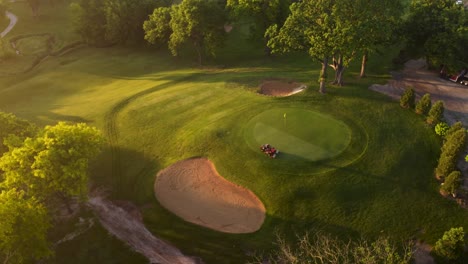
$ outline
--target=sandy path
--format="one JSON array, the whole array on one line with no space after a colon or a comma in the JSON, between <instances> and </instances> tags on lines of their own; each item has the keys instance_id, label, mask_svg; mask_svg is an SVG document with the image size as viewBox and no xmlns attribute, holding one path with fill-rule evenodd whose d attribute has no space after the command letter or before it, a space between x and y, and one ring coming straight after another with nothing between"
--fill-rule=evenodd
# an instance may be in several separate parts
<instances>
[{"instance_id":1,"label":"sandy path","mask_svg":"<svg viewBox=\"0 0 468 264\"><path fill-rule=\"evenodd\" d=\"M152 263L165 264L196 264L197 262L193 259L184 255L176 248L170 245L162 240L155 237L147 230L143 223L139 221L133 216L121 208L99 196L95 196L89 199L88 204L98 216L103 227L120 240L124 242L137 252L141 253L144 256Z\"/></svg>"},{"instance_id":2,"label":"sandy path","mask_svg":"<svg viewBox=\"0 0 468 264\"><path fill-rule=\"evenodd\" d=\"M1 33L0 32L0 37L2 38L6 36L14 27L16 24L18 20L17 16L12 13L8 11L6 11L5 15L7 16L10 21L10 22L6 29Z\"/></svg>"},{"instance_id":3,"label":"sandy path","mask_svg":"<svg viewBox=\"0 0 468 264\"><path fill-rule=\"evenodd\" d=\"M289 96L300 92L306 89L306 85L297 82L282 80L265 80L260 86L260 93L265 95L276 96Z\"/></svg>"},{"instance_id":4,"label":"sandy path","mask_svg":"<svg viewBox=\"0 0 468 264\"><path fill-rule=\"evenodd\" d=\"M461 121L468 128L468 89L466 86L455 83L439 78L438 74L427 70L425 60L410 60L405 65L405 69L400 73L392 73L393 77L387 85L372 85L369 89L383 93L397 100L398 100L406 87L412 86L418 98L427 93L431 94L431 98L433 102L440 100L444 101L445 108L446 110L444 114L445 118L451 124L457 121Z\"/></svg>"},{"instance_id":5,"label":"sandy path","mask_svg":"<svg viewBox=\"0 0 468 264\"><path fill-rule=\"evenodd\" d=\"M250 233L258 230L261 226L265 218L265 208L263 204L250 190L234 184L221 177L217 172L212 162L204 158L195 158L181 161L180 161L159 172L155 184L155 193L158 200L163 206L186 221L219 231L229 233Z\"/></svg>"}]
</instances>

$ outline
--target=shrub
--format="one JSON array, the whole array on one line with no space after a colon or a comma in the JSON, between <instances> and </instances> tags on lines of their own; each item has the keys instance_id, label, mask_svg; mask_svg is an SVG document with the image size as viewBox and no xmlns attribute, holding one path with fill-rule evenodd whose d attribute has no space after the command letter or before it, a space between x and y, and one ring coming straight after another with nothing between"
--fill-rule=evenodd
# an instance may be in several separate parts
<instances>
[{"instance_id":1,"label":"shrub","mask_svg":"<svg viewBox=\"0 0 468 264\"><path fill-rule=\"evenodd\" d=\"M416 106L415 111L418 115L419 114L427 115L430 109L432 104L431 101L430 94L428 94L426 93L419 101Z\"/></svg>"},{"instance_id":2,"label":"shrub","mask_svg":"<svg viewBox=\"0 0 468 264\"><path fill-rule=\"evenodd\" d=\"M468 155L465 156L465 161L468 162Z\"/></svg>"},{"instance_id":3,"label":"shrub","mask_svg":"<svg viewBox=\"0 0 468 264\"><path fill-rule=\"evenodd\" d=\"M447 193L454 195L460 186L461 184L461 172L459 171L453 171L446 177L445 181L441 187L441 190Z\"/></svg>"},{"instance_id":4,"label":"shrub","mask_svg":"<svg viewBox=\"0 0 468 264\"><path fill-rule=\"evenodd\" d=\"M441 156L440 156L437 168L436 169L436 177L440 179L443 178L451 172L455 170L456 164L457 159L463 150L465 146L466 140L466 131L463 129L459 129L446 137L446 140L442 148Z\"/></svg>"},{"instance_id":5,"label":"shrub","mask_svg":"<svg viewBox=\"0 0 468 264\"><path fill-rule=\"evenodd\" d=\"M444 107L444 105L442 101L437 101L431 108L430 110L427 118L426 121L428 124L433 124L440 123L443 117Z\"/></svg>"},{"instance_id":6,"label":"shrub","mask_svg":"<svg viewBox=\"0 0 468 264\"><path fill-rule=\"evenodd\" d=\"M450 128L448 124L444 122L440 122L435 126L435 130L436 134L442 137L445 137L447 133Z\"/></svg>"},{"instance_id":7,"label":"shrub","mask_svg":"<svg viewBox=\"0 0 468 264\"><path fill-rule=\"evenodd\" d=\"M403 94L400 99L400 106L404 108L414 108L415 102L415 95L414 90L412 87L408 87Z\"/></svg>"},{"instance_id":8,"label":"shrub","mask_svg":"<svg viewBox=\"0 0 468 264\"><path fill-rule=\"evenodd\" d=\"M447 132L446 135L447 136L449 136L455 132L459 130L464 129L463 124L459 121L455 123L454 123Z\"/></svg>"},{"instance_id":9,"label":"shrub","mask_svg":"<svg viewBox=\"0 0 468 264\"><path fill-rule=\"evenodd\" d=\"M448 151L453 152L455 156L458 156L463 150L465 146L466 140L466 132L463 128L459 130L446 136L446 141L443 146L442 148L442 152L446 152Z\"/></svg>"},{"instance_id":10,"label":"shrub","mask_svg":"<svg viewBox=\"0 0 468 264\"><path fill-rule=\"evenodd\" d=\"M459 258L463 254L464 244L465 244L464 239L465 234L462 226L458 228L452 228L448 231L444 233L443 237L436 242L434 249L434 253L438 256L447 260L455 260Z\"/></svg>"},{"instance_id":11,"label":"shrub","mask_svg":"<svg viewBox=\"0 0 468 264\"><path fill-rule=\"evenodd\" d=\"M456 159L457 158L452 155L445 154L442 154L439 160L438 165L435 171L437 179L442 179L451 172L455 170L456 168Z\"/></svg>"}]
</instances>

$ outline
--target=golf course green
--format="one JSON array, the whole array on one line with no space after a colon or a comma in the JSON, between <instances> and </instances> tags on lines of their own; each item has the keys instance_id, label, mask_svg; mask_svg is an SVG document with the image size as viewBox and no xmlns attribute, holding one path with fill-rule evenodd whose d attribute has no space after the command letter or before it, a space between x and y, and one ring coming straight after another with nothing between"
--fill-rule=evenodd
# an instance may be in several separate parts
<instances>
[{"instance_id":1,"label":"golf course green","mask_svg":"<svg viewBox=\"0 0 468 264\"><path fill-rule=\"evenodd\" d=\"M44 45L42 38L25 38L20 45L26 55L0 61L0 111L12 113L40 126L53 125L60 121L86 124L99 128L108 143L102 152L90 165L89 175L92 188L105 189L112 201L125 201L135 205L148 232L180 249L186 255L198 257L208 264L235 264L249 262L255 252L267 252L276 248L275 241L279 233L289 242L306 233L319 231L343 239L374 239L382 235L396 242L407 241L415 236L433 245L449 228L461 226L468 230L468 212L439 194L440 185L432 175L440 153L441 140L425 122L423 117L401 107L392 99L367 89L373 83L383 84L391 77L392 61L400 49L390 49L383 54L373 54L368 64L367 78L359 79L360 61L351 62L345 73L346 86L342 87L328 85L326 94L318 93L320 65L303 54L293 53L286 56L264 56L264 46L249 43L248 25L234 25L225 46L216 51L217 58L207 60L202 68L195 61L196 56L190 45L174 58L168 50L149 47L117 46L98 48L83 46L59 56L48 56L29 72L24 72L35 60ZM265 207L265 218L259 230L247 234L226 234L186 221L164 207L155 197L154 183L159 172L178 162L196 157L209 160L224 179L253 193ZM149 263L146 259L112 236L102 227L94 213L88 210L67 221L59 223L51 229L51 244L74 231L80 217L94 219L95 225L88 231L57 246L54 258L46 263L123 263ZM11 2L11 9L20 19L8 38L38 32L49 32L57 38L53 48L57 50L79 38L71 29L69 5L62 3L40 9L45 19L32 19L27 2ZM297 81L310 87L303 92L286 97L258 95L259 84L274 77ZM270 159L260 151L260 146L267 143L281 151L276 159Z\"/></svg>"},{"instance_id":2,"label":"golf course green","mask_svg":"<svg viewBox=\"0 0 468 264\"><path fill-rule=\"evenodd\" d=\"M351 130L342 122L337 120L332 117L313 111L295 108L280 108L268 110L251 119L246 128L246 139L249 144L254 150L258 150L259 146L265 144L269 144L281 151L280 158L292 160L297 159L303 159L315 161L332 158L345 150L349 143L351 138Z\"/></svg>"}]
</instances>

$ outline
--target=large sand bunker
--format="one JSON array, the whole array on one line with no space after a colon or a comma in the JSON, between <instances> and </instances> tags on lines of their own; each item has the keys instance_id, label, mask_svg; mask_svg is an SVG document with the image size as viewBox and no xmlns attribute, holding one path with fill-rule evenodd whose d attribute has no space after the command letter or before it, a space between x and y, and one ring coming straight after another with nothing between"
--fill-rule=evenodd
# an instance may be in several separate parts
<instances>
[{"instance_id":1,"label":"large sand bunker","mask_svg":"<svg viewBox=\"0 0 468 264\"><path fill-rule=\"evenodd\" d=\"M250 233L258 230L261 226L265 218L265 208L262 202L249 190L231 183L220 176L217 172L212 162L205 158L193 158L178 162L159 172L155 182L155 193L158 200L163 206L175 214L187 221L193 223L219 231L229 233Z\"/></svg>"},{"instance_id":2,"label":"large sand bunker","mask_svg":"<svg viewBox=\"0 0 468 264\"><path fill-rule=\"evenodd\" d=\"M288 96L302 91L306 89L308 87L305 85L297 82L284 80L265 80L260 86L260 93L265 95L276 96Z\"/></svg>"}]
</instances>

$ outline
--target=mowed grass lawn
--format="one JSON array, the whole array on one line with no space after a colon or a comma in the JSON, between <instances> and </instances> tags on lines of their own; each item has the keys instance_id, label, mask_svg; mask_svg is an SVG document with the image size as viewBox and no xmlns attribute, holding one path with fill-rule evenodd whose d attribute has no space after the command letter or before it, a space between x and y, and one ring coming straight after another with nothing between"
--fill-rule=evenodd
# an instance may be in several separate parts
<instances>
[{"instance_id":1,"label":"mowed grass lawn","mask_svg":"<svg viewBox=\"0 0 468 264\"><path fill-rule=\"evenodd\" d=\"M433 176L441 141L419 116L399 107L397 103L367 89L370 83L386 81L391 56L371 60L368 79L360 81L356 77L357 68L353 66L346 74L347 87L330 87L327 95L317 93L318 64L300 55L266 59L261 54L261 47L252 47L241 40L242 32L235 29L231 36L232 42L221 51L217 60L202 68L194 67L191 58L172 58L166 52L147 49L114 48L102 49L84 48L61 57L48 59L30 73L0 78L0 109L30 120L40 125L53 124L61 120L86 123L101 128L110 145L93 163L91 173L93 184L111 188L113 198L132 201L141 207L146 225L154 234L171 242L187 254L201 257L206 263L244 263L252 252L271 249L277 232L290 238L308 231L322 231L344 238L374 238L383 234L397 242L417 236L433 244L448 228L459 226L468 227L468 212L438 195L438 185ZM257 233L238 235L220 233L185 222L160 206L154 197L153 186L156 173L176 161L195 156L209 157L224 177L253 191L266 205L267 219ZM319 161L269 159L259 151L254 150L247 141L249 122L260 114L277 109L304 109L329 116L348 126L351 137L345 150L335 158ZM59 247L55 263L145 263L144 259L124 250L123 246L97 228ZM263 78L284 77L307 83L311 87L303 93L285 98L264 97L255 92ZM304 126L318 126L304 122Z\"/></svg>"}]
</instances>

